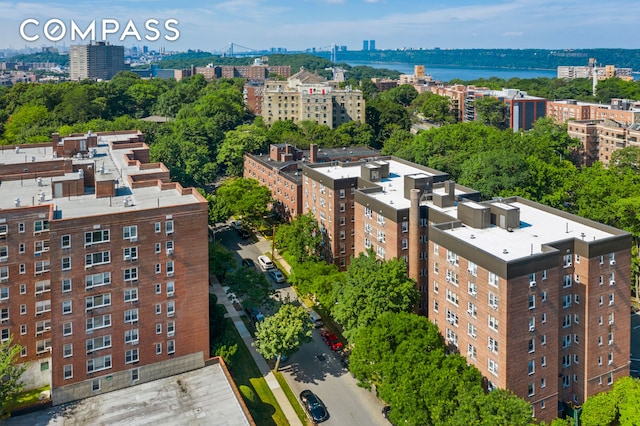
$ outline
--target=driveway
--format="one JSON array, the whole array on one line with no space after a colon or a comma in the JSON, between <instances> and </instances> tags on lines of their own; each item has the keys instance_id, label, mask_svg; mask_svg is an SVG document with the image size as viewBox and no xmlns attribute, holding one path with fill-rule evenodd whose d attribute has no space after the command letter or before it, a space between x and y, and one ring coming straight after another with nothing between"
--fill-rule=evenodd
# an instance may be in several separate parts
<instances>
[{"instance_id":1,"label":"driveway","mask_svg":"<svg viewBox=\"0 0 640 426\"><path fill-rule=\"evenodd\" d=\"M389 424L381 414L382 402L367 390L357 386L357 382L346 369L342 367L338 355L331 351L320 336L320 329L314 329L312 341L304 345L288 360L282 364L280 369L296 397L303 389L310 389L325 403L331 417L322 425L357 425L368 426L373 425L388 426ZM255 261L259 255L272 252L270 242L260 238L248 240L241 239L235 231L225 231L217 234L216 238L236 254L237 259L250 258ZM293 300L297 300L295 292L287 283L277 285L265 271L270 284L283 297L289 297ZM256 269L261 270L257 265Z\"/></svg>"}]
</instances>

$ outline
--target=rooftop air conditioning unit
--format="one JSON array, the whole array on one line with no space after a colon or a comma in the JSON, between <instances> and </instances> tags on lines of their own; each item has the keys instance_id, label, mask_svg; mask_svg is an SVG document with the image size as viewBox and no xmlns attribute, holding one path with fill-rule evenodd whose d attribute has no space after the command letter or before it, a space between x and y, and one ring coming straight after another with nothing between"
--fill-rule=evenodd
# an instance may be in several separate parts
<instances>
[{"instance_id":1,"label":"rooftop air conditioning unit","mask_svg":"<svg viewBox=\"0 0 640 426\"><path fill-rule=\"evenodd\" d=\"M167 251L167 255L172 255L174 252L173 248L168 248Z\"/></svg>"}]
</instances>

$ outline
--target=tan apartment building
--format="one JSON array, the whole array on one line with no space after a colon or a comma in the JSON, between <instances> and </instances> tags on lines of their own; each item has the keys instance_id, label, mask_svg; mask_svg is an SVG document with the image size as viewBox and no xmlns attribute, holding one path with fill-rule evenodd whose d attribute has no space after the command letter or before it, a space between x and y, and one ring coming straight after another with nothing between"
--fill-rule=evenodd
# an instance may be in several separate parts
<instances>
[{"instance_id":1,"label":"tan apartment building","mask_svg":"<svg viewBox=\"0 0 640 426\"><path fill-rule=\"evenodd\" d=\"M429 317L437 324L451 349L462 354L481 371L489 387L507 388L531 404L536 419L549 422L558 416L558 403L580 405L590 396L610 389L615 379L629 375L630 332L629 312L630 264L630 234L613 228L519 198L483 202L461 202L445 212L452 221L433 225L429 229Z\"/></svg>"},{"instance_id":2,"label":"tan apartment building","mask_svg":"<svg viewBox=\"0 0 640 426\"><path fill-rule=\"evenodd\" d=\"M69 56L70 66L70 79L76 81L85 79L102 80L109 80L119 72L129 68L124 59L124 46L118 46L112 45L107 42L97 42L86 45L74 45L70 46Z\"/></svg>"},{"instance_id":3,"label":"tan apartment building","mask_svg":"<svg viewBox=\"0 0 640 426\"><path fill-rule=\"evenodd\" d=\"M640 102L623 99L612 99L611 105L581 102L573 100L569 100L547 101L547 116L551 116L558 122L563 123L569 120L603 120L607 119L616 121L627 126L640 122Z\"/></svg>"},{"instance_id":4,"label":"tan apartment building","mask_svg":"<svg viewBox=\"0 0 640 426\"><path fill-rule=\"evenodd\" d=\"M274 203L274 209L284 220L290 220L303 213L302 208L303 203L302 190L302 164L323 164L341 162L357 161L364 158L370 158L379 155L378 151L365 147L333 148L319 148L317 144L312 144L309 150L301 150L290 144L271 144L267 155L248 153L244 155L244 168L243 177L257 180L261 185L266 186L270 189Z\"/></svg>"},{"instance_id":5,"label":"tan apartment building","mask_svg":"<svg viewBox=\"0 0 640 426\"><path fill-rule=\"evenodd\" d=\"M4 339L11 335L24 348L19 361L27 363L28 372L24 379L28 389L50 383L54 405L146 382L201 367L209 357L208 316L207 201L197 192L170 181L169 172L162 163L149 163L149 150L141 133L133 131L74 135L62 138L54 134L52 143L11 147L2 151L0 235L5 241L0 289L0 332Z\"/></svg>"},{"instance_id":6,"label":"tan apartment building","mask_svg":"<svg viewBox=\"0 0 640 426\"><path fill-rule=\"evenodd\" d=\"M361 91L348 88L341 90L335 82L330 82L318 75L302 69L299 72L289 77L287 81L267 81L263 90L262 115L265 123L269 126L279 120L291 120L296 123L305 120L313 121L319 124L335 128L344 123L354 121L365 122L365 101Z\"/></svg>"},{"instance_id":7,"label":"tan apartment building","mask_svg":"<svg viewBox=\"0 0 640 426\"><path fill-rule=\"evenodd\" d=\"M635 123L627 126L612 120L576 120L567 122L567 129L569 136L579 139L582 142L581 159L585 165L590 165L598 160L606 166L610 163L613 152L631 146L640 146L640 123Z\"/></svg>"}]
</instances>

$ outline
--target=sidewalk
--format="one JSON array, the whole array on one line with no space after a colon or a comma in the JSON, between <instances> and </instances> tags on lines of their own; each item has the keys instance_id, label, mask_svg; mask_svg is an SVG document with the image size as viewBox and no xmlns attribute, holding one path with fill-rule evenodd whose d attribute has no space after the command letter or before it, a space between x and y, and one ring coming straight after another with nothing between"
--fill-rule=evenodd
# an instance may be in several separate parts
<instances>
[{"instance_id":1,"label":"sidewalk","mask_svg":"<svg viewBox=\"0 0 640 426\"><path fill-rule=\"evenodd\" d=\"M209 288L210 293L215 294L218 299L218 303L224 305L228 312L225 317L231 318L237 330L250 352L260 371L285 415L290 425L295 426L303 426L281 387L264 359L255 349L251 344L254 340L240 317L240 312L236 310L232 303L228 299L225 293L215 275L210 275L210 282L212 285Z\"/></svg>"}]
</instances>

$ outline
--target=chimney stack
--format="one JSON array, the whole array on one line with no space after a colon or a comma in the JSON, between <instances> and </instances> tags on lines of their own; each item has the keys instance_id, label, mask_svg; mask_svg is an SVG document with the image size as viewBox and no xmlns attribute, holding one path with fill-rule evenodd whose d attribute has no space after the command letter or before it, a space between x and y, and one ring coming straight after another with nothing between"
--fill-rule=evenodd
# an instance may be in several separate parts
<instances>
[{"instance_id":1,"label":"chimney stack","mask_svg":"<svg viewBox=\"0 0 640 426\"><path fill-rule=\"evenodd\" d=\"M318 145L316 144L310 144L310 163L313 164L317 163L318 157Z\"/></svg>"},{"instance_id":2,"label":"chimney stack","mask_svg":"<svg viewBox=\"0 0 640 426\"><path fill-rule=\"evenodd\" d=\"M419 272L420 268L420 261L419 257L420 249L420 229L419 225L420 219L420 209L419 202L421 191L418 189L410 189L409 229L409 277L415 280L416 284L419 288L420 276Z\"/></svg>"}]
</instances>

